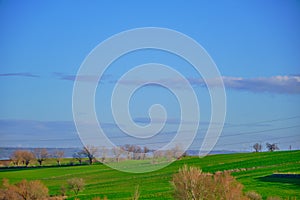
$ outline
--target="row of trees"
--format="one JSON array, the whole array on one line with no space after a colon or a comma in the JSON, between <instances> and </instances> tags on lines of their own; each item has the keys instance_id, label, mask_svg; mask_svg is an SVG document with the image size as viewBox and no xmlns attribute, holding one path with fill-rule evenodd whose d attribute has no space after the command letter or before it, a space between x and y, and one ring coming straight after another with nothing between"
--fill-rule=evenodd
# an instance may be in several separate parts
<instances>
[{"instance_id":1,"label":"row of trees","mask_svg":"<svg viewBox=\"0 0 300 200\"><path fill-rule=\"evenodd\" d=\"M52 154L48 153L48 151L44 148L37 148L32 151L24 150L18 150L14 151L10 158L14 165L18 166L21 164L28 166L32 160L36 160L39 164L40 165L48 158L55 158L58 165L62 164L61 163L61 161L64 156L64 151L60 151L58 150L56 151Z\"/></svg>"},{"instance_id":2,"label":"row of trees","mask_svg":"<svg viewBox=\"0 0 300 200\"><path fill-rule=\"evenodd\" d=\"M118 162L122 159L133 160L142 160L147 158L150 154L154 162L162 159L160 158L164 158L169 161L177 158L181 156L182 152L181 147L177 146L169 150L159 151L151 151L147 146L142 147L135 145L126 144L126 145L119 147L115 147L112 149L108 149L104 147L100 148L93 146L85 146L82 150L78 151L73 154L73 158L81 164L84 159L88 159L88 164L93 164L98 157L102 163L103 163L110 159L110 161ZM44 148L37 148L32 151L24 150L18 150L14 151L10 158L15 166L23 165L28 166L31 161L35 160L41 166L46 159L50 158L54 158L59 166L61 165L61 161L64 157L64 151L58 150L51 154Z\"/></svg>"},{"instance_id":3,"label":"row of trees","mask_svg":"<svg viewBox=\"0 0 300 200\"><path fill-rule=\"evenodd\" d=\"M110 150L104 147L103 147L99 149L93 146L88 146L84 147L81 151L73 153L73 158L77 160L80 164L82 163L83 159L87 157L89 161L89 164L92 164L95 160L96 156L99 158L102 163L106 162L109 156L108 155L110 152L110 158L114 160L112 161L119 162L121 158L129 160L143 160L147 158L147 154L152 153L152 158L155 159L164 157L168 159L169 160L180 157L182 155L182 151L180 147L178 146L175 147L169 150L161 151L155 151L155 152L151 150L147 147L146 146L142 147L135 145L126 144L126 145L119 147L115 147L109 151Z\"/></svg>"},{"instance_id":4,"label":"row of trees","mask_svg":"<svg viewBox=\"0 0 300 200\"><path fill-rule=\"evenodd\" d=\"M268 151L272 152L276 150L279 150L279 148L277 144L275 143L269 144L271 143L266 143L266 147ZM262 145L259 143L257 143L253 145L253 150L254 148L255 152L259 152L262 151Z\"/></svg>"}]
</instances>

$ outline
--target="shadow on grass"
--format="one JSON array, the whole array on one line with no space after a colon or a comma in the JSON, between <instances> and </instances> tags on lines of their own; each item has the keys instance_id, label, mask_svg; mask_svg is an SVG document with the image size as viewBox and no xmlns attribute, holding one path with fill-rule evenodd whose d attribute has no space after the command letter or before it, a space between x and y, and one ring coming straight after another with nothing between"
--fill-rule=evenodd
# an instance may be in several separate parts
<instances>
[{"instance_id":1,"label":"shadow on grass","mask_svg":"<svg viewBox=\"0 0 300 200\"><path fill-rule=\"evenodd\" d=\"M291 184L296 186L300 186L300 174L274 174L270 175L258 178L258 180L265 182L282 183Z\"/></svg>"},{"instance_id":2,"label":"shadow on grass","mask_svg":"<svg viewBox=\"0 0 300 200\"><path fill-rule=\"evenodd\" d=\"M77 164L78 163L74 164L69 164L53 165L36 166L27 166L29 167L23 166L16 166L4 167L0 167L0 172L8 171L12 171L29 170L47 168L62 168L67 167L84 166L89 166L89 164L87 163ZM92 164L94 165L104 165L101 163L97 163L99 162Z\"/></svg>"}]
</instances>

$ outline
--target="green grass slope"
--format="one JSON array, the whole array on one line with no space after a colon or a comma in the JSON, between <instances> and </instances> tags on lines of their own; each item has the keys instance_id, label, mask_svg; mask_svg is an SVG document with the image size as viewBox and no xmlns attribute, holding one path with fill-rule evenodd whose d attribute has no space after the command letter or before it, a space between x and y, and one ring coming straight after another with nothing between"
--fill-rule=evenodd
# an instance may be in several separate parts
<instances>
[{"instance_id":1,"label":"green grass slope","mask_svg":"<svg viewBox=\"0 0 300 200\"><path fill-rule=\"evenodd\" d=\"M139 185L141 195L139 199L172 199L172 186L170 183L173 174L177 172L179 168L185 164L198 167L207 172L213 172L226 170L230 170L235 177L245 186L244 190L247 191L253 190L261 194L264 199L268 196L278 196L283 198L292 197L300 198L300 181L299 176L279 176L273 174L290 173L296 173L300 174L300 151L287 151L283 152L248 153L219 155L213 155L202 158L194 157L187 157L177 161L162 169L151 173L133 174L121 172L111 169L102 164L66 167L45 167L39 168L17 169L12 168L0 170L0 178L8 178L12 184L23 179L32 180L39 179L48 186L51 194L59 194L61 185L66 185L66 180L76 176L84 179L86 183L84 191L80 192L78 196L81 200L86 199L91 199L97 196L106 196L110 199L130 199L137 185ZM70 199L75 199L69 192Z\"/></svg>"}]
</instances>

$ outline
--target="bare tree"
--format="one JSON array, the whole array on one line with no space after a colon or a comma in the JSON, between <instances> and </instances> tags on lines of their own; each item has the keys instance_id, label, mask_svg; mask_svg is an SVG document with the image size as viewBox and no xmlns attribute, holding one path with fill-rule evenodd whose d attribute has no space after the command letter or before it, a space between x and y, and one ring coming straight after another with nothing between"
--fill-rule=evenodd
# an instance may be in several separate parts
<instances>
[{"instance_id":1,"label":"bare tree","mask_svg":"<svg viewBox=\"0 0 300 200\"><path fill-rule=\"evenodd\" d=\"M41 167L43 161L45 161L48 157L49 155L46 149L44 148L37 148L33 150L33 155L34 153L35 157Z\"/></svg>"},{"instance_id":2,"label":"bare tree","mask_svg":"<svg viewBox=\"0 0 300 200\"><path fill-rule=\"evenodd\" d=\"M26 168L29 164L31 160L35 159L35 157L33 153L29 151L22 151L22 158L26 166Z\"/></svg>"},{"instance_id":3,"label":"bare tree","mask_svg":"<svg viewBox=\"0 0 300 200\"><path fill-rule=\"evenodd\" d=\"M102 147L101 150L101 162L104 163L106 159L107 153L108 151L106 147Z\"/></svg>"},{"instance_id":4,"label":"bare tree","mask_svg":"<svg viewBox=\"0 0 300 200\"><path fill-rule=\"evenodd\" d=\"M22 150L15 150L10 157L11 161L12 159L13 164L17 166L22 162L23 162L23 156L22 158L23 152Z\"/></svg>"},{"instance_id":5,"label":"bare tree","mask_svg":"<svg viewBox=\"0 0 300 200\"><path fill-rule=\"evenodd\" d=\"M119 147L115 147L112 149L116 162L119 162L121 154L122 154L123 150Z\"/></svg>"},{"instance_id":6,"label":"bare tree","mask_svg":"<svg viewBox=\"0 0 300 200\"><path fill-rule=\"evenodd\" d=\"M83 179L81 178L71 178L73 179L69 179L67 182L70 190L72 190L76 196L82 189L83 191L85 184Z\"/></svg>"},{"instance_id":7,"label":"bare tree","mask_svg":"<svg viewBox=\"0 0 300 200\"><path fill-rule=\"evenodd\" d=\"M82 164L82 160L85 156L81 150L80 152L76 152L73 154L73 158L77 160L79 163L80 164Z\"/></svg>"},{"instance_id":8,"label":"bare tree","mask_svg":"<svg viewBox=\"0 0 300 200\"><path fill-rule=\"evenodd\" d=\"M271 143L266 143L266 148L267 146L268 151L272 152L276 150L279 150L279 148L276 143L270 144Z\"/></svg>"},{"instance_id":9,"label":"bare tree","mask_svg":"<svg viewBox=\"0 0 300 200\"><path fill-rule=\"evenodd\" d=\"M60 151L58 150L53 153L53 157L55 158L58 165L61 165L61 161L64 156L64 151Z\"/></svg>"},{"instance_id":10,"label":"bare tree","mask_svg":"<svg viewBox=\"0 0 300 200\"><path fill-rule=\"evenodd\" d=\"M88 145L84 147L82 151L82 154L86 156L86 158L87 156L89 160L89 164L93 164L93 162L95 158L95 154L96 154L98 150L95 146L89 145Z\"/></svg>"},{"instance_id":11,"label":"bare tree","mask_svg":"<svg viewBox=\"0 0 300 200\"><path fill-rule=\"evenodd\" d=\"M173 157L176 159L180 158L184 152L182 149L183 148L179 145L176 145L175 147L171 149L173 152Z\"/></svg>"},{"instance_id":12,"label":"bare tree","mask_svg":"<svg viewBox=\"0 0 300 200\"><path fill-rule=\"evenodd\" d=\"M144 146L143 149L143 159L145 159L148 152L150 152L150 149L146 146Z\"/></svg>"},{"instance_id":13,"label":"bare tree","mask_svg":"<svg viewBox=\"0 0 300 200\"><path fill-rule=\"evenodd\" d=\"M141 155L142 153L142 148L140 146L134 145L133 152L133 156L135 160L139 160L143 157Z\"/></svg>"},{"instance_id":14,"label":"bare tree","mask_svg":"<svg viewBox=\"0 0 300 200\"><path fill-rule=\"evenodd\" d=\"M127 159L130 160L132 159L132 154L133 150L131 149L133 149L133 145L127 144L126 144L121 148L126 152L127 156Z\"/></svg>"},{"instance_id":15,"label":"bare tree","mask_svg":"<svg viewBox=\"0 0 300 200\"><path fill-rule=\"evenodd\" d=\"M260 152L262 149L262 145L258 143L257 143L253 145L253 150L254 148L255 152Z\"/></svg>"}]
</instances>

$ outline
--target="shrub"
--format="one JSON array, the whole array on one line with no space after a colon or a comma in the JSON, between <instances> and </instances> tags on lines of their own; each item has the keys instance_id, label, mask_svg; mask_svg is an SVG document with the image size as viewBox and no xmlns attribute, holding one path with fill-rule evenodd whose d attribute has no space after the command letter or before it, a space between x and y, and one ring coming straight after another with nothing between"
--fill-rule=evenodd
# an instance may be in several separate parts
<instances>
[{"instance_id":1,"label":"shrub","mask_svg":"<svg viewBox=\"0 0 300 200\"><path fill-rule=\"evenodd\" d=\"M84 189L84 184L85 186L84 180L81 178L71 178L73 179L69 179L67 182L69 187L69 189L73 191L76 196L80 191Z\"/></svg>"},{"instance_id":2,"label":"shrub","mask_svg":"<svg viewBox=\"0 0 300 200\"><path fill-rule=\"evenodd\" d=\"M251 200L262 200L262 199L261 195L257 193L254 191L250 191L246 193L246 196Z\"/></svg>"},{"instance_id":3,"label":"shrub","mask_svg":"<svg viewBox=\"0 0 300 200\"><path fill-rule=\"evenodd\" d=\"M4 189L0 190L0 199L12 199L17 200L21 199L40 200L47 199L48 195L48 189L41 181L37 180L32 181L22 180L22 181L14 185L9 185L8 181L3 181L3 183Z\"/></svg>"},{"instance_id":4,"label":"shrub","mask_svg":"<svg viewBox=\"0 0 300 200\"><path fill-rule=\"evenodd\" d=\"M223 199L238 200L249 199L242 194L243 185L237 182L233 176L231 176L229 172L218 172L214 174L207 173L203 173L202 170L194 167L189 168L185 165L177 174L173 175L173 179L172 181L175 191L174 195L175 199L186 200L197 200L201 199L212 200L218 199L222 200Z\"/></svg>"}]
</instances>

